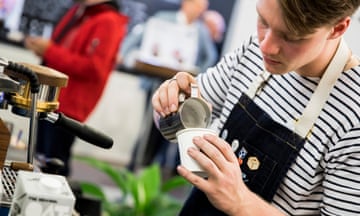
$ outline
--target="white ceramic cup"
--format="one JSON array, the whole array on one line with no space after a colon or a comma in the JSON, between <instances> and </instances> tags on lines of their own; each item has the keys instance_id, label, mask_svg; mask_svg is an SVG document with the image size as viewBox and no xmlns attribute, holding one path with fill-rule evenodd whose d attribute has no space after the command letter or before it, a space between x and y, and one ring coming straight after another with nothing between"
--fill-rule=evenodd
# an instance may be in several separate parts
<instances>
[{"instance_id":1,"label":"white ceramic cup","mask_svg":"<svg viewBox=\"0 0 360 216\"><path fill-rule=\"evenodd\" d=\"M193 147L197 148L193 142L193 138L197 136L201 137L206 134L211 134L216 135L216 133L214 130L206 128L187 128L177 132L176 135L179 149L180 159L181 165L182 165L189 170L198 175L203 177L207 177L207 175L202 168L187 152L189 147Z\"/></svg>"}]
</instances>

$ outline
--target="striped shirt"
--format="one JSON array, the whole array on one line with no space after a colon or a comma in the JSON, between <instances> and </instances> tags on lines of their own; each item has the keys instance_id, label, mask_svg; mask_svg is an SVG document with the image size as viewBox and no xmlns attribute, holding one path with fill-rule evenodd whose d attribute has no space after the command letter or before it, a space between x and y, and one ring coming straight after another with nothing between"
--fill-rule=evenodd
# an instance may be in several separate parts
<instances>
[{"instance_id":1,"label":"striped shirt","mask_svg":"<svg viewBox=\"0 0 360 216\"><path fill-rule=\"evenodd\" d=\"M328 99L314 125L311 136L306 140L303 148L285 176L273 200L272 204L289 215L360 215L360 65L341 74L330 94ZM252 36L249 41L240 48L224 56L217 65L198 76L199 88L204 98L213 105L213 115L219 129L223 126L242 93L246 91L257 75L263 71L263 62L257 38ZM276 121L284 125L298 118L302 113L321 78L312 78L301 76L293 71L282 75L272 75L263 89L254 97L254 102L272 117Z\"/></svg>"}]
</instances>

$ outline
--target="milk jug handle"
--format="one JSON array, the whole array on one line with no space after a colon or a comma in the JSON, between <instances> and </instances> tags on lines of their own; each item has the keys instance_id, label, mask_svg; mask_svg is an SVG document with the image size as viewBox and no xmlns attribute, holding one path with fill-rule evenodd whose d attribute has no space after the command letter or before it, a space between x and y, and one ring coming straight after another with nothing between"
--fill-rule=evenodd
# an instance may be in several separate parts
<instances>
[{"instance_id":1,"label":"milk jug handle","mask_svg":"<svg viewBox=\"0 0 360 216\"><path fill-rule=\"evenodd\" d=\"M191 97L198 97L198 88L197 84L191 83Z\"/></svg>"},{"instance_id":2,"label":"milk jug handle","mask_svg":"<svg viewBox=\"0 0 360 216\"><path fill-rule=\"evenodd\" d=\"M193 84L192 82L191 87L191 92L190 97L192 97L197 98L198 96L198 88L197 84ZM180 103L184 102L186 97L185 93L181 92L179 94L178 101L179 99L179 103Z\"/></svg>"}]
</instances>

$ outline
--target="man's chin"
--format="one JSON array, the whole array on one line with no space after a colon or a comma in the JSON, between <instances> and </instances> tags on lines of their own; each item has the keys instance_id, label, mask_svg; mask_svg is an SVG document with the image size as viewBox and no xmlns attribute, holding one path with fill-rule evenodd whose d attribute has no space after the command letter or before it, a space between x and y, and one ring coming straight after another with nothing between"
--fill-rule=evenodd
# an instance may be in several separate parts
<instances>
[{"instance_id":1,"label":"man's chin","mask_svg":"<svg viewBox=\"0 0 360 216\"><path fill-rule=\"evenodd\" d=\"M272 67L265 64L265 70L270 73L273 74L277 74L281 75L279 74L284 74L288 72L288 70L283 69L285 68L276 67Z\"/></svg>"}]
</instances>

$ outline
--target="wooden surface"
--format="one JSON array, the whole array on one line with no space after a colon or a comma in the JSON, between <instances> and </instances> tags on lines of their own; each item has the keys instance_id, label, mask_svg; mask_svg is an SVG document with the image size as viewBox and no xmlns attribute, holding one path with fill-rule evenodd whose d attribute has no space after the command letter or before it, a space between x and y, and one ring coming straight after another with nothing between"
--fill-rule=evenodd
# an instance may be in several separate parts
<instances>
[{"instance_id":1,"label":"wooden surface","mask_svg":"<svg viewBox=\"0 0 360 216\"><path fill-rule=\"evenodd\" d=\"M4 164L6 157L10 141L10 137L11 137L9 130L1 119L0 117L0 169L1 171L4 166Z\"/></svg>"},{"instance_id":2,"label":"wooden surface","mask_svg":"<svg viewBox=\"0 0 360 216\"><path fill-rule=\"evenodd\" d=\"M164 79L168 79L174 76L174 75L179 71L174 69L160 66L154 65L139 61L136 61L134 69L135 69L139 71L145 75L155 76Z\"/></svg>"},{"instance_id":3,"label":"wooden surface","mask_svg":"<svg viewBox=\"0 0 360 216\"><path fill-rule=\"evenodd\" d=\"M51 68L44 66L30 63L22 62L21 62L17 64L20 64L32 70L38 77L40 85L41 84L58 87L63 87L67 86L68 79L69 79L67 75L60 72ZM5 69L4 73L7 75L14 77L19 78L26 80L29 78L24 75L14 71Z\"/></svg>"}]
</instances>

